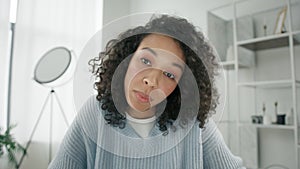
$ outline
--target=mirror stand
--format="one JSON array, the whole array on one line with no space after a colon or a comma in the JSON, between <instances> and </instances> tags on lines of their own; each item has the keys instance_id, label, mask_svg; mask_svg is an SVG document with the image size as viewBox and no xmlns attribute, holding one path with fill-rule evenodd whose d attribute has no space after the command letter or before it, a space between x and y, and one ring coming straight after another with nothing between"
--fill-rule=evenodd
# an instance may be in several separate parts
<instances>
[{"instance_id":1,"label":"mirror stand","mask_svg":"<svg viewBox=\"0 0 300 169\"><path fill-rule=\"evenodd\" d=\"M50 163L52 159L52 137L53 119L53 104L54 98L58 104L62 115L66 125L69 127L69 123L67 119L63 109L60 101L54 89L52 87L51 89L45 100L39 115L36 121L33 129L30 135L29 141L27 143L25 149L27 151L32 141L32 139L40 121L45 109L45 108L48 103L50 98L50 119L49 136L49 159L48 163ZM23 154L21 158L17 168L19 168L21 165L25 156L25 154Z\"/></svg>"}]
</instances>

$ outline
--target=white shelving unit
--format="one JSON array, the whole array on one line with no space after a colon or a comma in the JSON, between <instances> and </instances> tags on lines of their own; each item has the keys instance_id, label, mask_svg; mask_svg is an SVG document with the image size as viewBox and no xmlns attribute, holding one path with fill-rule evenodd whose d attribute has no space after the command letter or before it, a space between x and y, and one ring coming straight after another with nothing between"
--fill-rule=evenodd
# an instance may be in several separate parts
<instances>
[{"instance_id":1,"label":"white shelving unit","mask_svg":"<svg viewBox=\"0 0 300 169\"><path fill-rule=\"evenodd\" d=\"M227 128L232 131L230 137L235 139L229 147L246 161L246 166L250 168L265 168L269 165L275 164L279 164L288 168L300 169L300 115L299 117L300 105L299 101L300 93L300 63L300 21L298 17L300 16L300 0L236 0L236 1L212 10L208 11L208 36L219 53L221 64L229 77L226 79L234 79L228 82L231 87L228 98L232 101L227 106L231 117L236 119L230 119L237 129ZM293 114L294 120L292 125L288 125L272 124L268 125L251 123L251 115L262 115L261 109L263 102L269 102L269 112L273 111L270 105L276 101L280 100L278 105L284 107L280 110L287 112L287 107L293 110ZM285 6L287 9L284 23L285 33L273 33L279 13ZM268 150L279 149L284 152L286 147L287 156L280 154L276 160L276 154L271 154L267 156ZM233 47L234 60L226 61L229 47ZM269 147L264 144L274 134L274 143L270 143L273 147ZM248 133L254 138L243 139ZM263 138L266 132L270 133L267 138ZM263 57L269 58L269 63ZM262 100L267 98L271 100ZM245 151L249 151L248 155ZM249 149L244 150L245 147Z\"/></svg>"},{"instance_id":2,"label":"white shelving unit","mask_svg":"<svg viewBox=\"0 0 300 169\"><path fill-rule=\"evenodd\" d=\"M295 126L294 128L294 125L281 125L271 124L267 125L263 124L256 124L248 123L239 124L242 126L253 126L257 128L262 128L277 129L283 129L290 130L294 130Z\"/></svg>"},{"instance_id":3,"label":"white shelving unit","mask_svg":"<svg viewBox=\"0 0 300 169\"><path fill-rule=\"evenodd\" d=\"M223 69L227 69L226 70L230 69L234 69L235 63L235 61L223 61L225 62L221 62L221 66L223 66ZM250 67L248 65L241 63L239 63L239 67L244 68Z\"/></svg>"},{"instance_id":4,"label":"white shelving unit","mask_svg":"<svg viewBox=\"0 0 300 169\"><path fill-rule=\"evenodd\" d=\"M253 87L270 88L279 88L288 87L292 87L293 82L294 81L289 79L287 80L282 80L266 81L262 81L248 82L244 82L238 83L238 86L243 87Z\"/></svg>"}]
</instances>

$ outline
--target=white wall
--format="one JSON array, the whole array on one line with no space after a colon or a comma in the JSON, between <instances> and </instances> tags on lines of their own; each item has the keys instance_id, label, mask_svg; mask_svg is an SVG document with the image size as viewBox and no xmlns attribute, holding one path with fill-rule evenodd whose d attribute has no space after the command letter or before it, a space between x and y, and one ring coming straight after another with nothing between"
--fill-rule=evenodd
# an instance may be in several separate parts
<instances>
[{"instance_id":1,"label":"white wall","mask_svg":"<svg viewBox=\"0 0 300 169\"><path fill-rule=\"evenodd\" d=\"M212 1L208 0L191 0L187 1L177 0L167 0L163 1L157 0L146 0L142 1L138 0L131 0L130 3L130 12L133 13L147 12L166 13L182 16L188 19L195 25L200 27L203 31L205 34L207 31L207 11L209 10L228 3L232 1L233 0L216 0Z\"/></svg>"},{"instance_id":2,"label":"white wall","mask_svg":"<svg viewBox=\"0 0 300 169\"><path fill-rule=\"evenodd\" d=\"M126 15L130 14L130 4L131 4L130 0L103 0L103 25L105 25L114 20Z\"/></svg>"},{"instance_id":3,"label":"white wall","mask_svg":"<svg viewBox=\"0 0 300 169\"><path fill-rule=\"evenodd\" d=\"M233 0L216 0L212 1L206 0L192 0L188 1L176 0L167 0L163 1L157 0L142 0L144 1L136 0L127 0L123 1L113 0L104 0L104 11L103 16L104 16L103 20L104 24L108 23L108 22L113 20L130 14L139 13L149 12L160 13L167 13L182 16L190 20L194 24L202 29L206 34L207 30L207 11L211 9L230 2Z\"/></svg>"}]
</instances>

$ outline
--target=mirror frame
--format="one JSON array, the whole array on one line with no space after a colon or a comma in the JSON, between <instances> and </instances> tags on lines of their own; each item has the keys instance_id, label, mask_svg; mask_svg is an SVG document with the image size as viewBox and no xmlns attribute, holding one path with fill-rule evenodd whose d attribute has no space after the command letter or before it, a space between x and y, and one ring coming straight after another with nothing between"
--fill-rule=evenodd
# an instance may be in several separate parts
<instances>
[{"instance_id":1,"label":"mirror frame","mask_svg":"<svg viewBox=\"0 0 300 169\"><path fill-rule=\"evenodd\" d=\"M60 78L68 69L69 68L72 61L72 56L71 52L68 48L61 46L57 47L55 47L49 50L44 54L42 56L39 60L35 66L34 73L34 78L33 78L37 83L41 84L45 84L53 82ZM47 81L43 81L39 80L36 76L37 72L37 70L40 64L47 55L52 52L58 49L62 49L66 51L67 51L69 59L67 66L65 66L65 68L59 75L52 79Z\"/></svg>"}]
</instances>

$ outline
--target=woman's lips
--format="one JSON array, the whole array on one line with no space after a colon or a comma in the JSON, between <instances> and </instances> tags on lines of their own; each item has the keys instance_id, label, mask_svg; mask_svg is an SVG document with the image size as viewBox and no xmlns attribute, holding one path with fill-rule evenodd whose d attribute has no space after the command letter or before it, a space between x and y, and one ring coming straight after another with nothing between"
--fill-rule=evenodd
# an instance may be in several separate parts
<instances>
[{"instance_id":1,"label":"woman's lips","mask_svg":"<svg viewBox=\"0 0 300 169\"><path fill-rule=\"evenodd\" d=\"M149 96L141 92L135 91L135 95L138 100L143 103L148 103L150 101Z\"/></svg>"}]
</instances>

